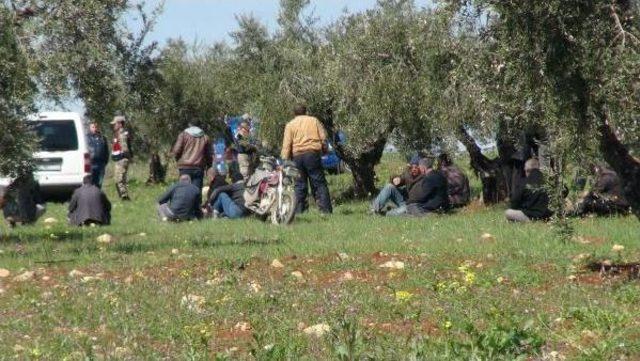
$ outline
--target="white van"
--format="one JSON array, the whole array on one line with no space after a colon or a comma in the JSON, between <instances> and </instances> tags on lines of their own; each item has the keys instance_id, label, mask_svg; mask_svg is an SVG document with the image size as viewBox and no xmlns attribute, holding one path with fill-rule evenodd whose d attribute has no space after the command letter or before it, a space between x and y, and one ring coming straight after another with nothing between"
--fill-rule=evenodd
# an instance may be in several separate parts
<instances>
[{"instance_id":1,"label":"white van","mask_svg":"<svg viewBox=\"0 0 640 361\"><path fill-rule=\"evenodd\" d=\"M87 142L86 124L78 113L66 112L44 112L27 117L27 121L39 140L38 151L33 155L36 167L35 177L39 184L44 195L59 197L68 197L73 190L81 185L84 176L89 175L91 171L90 159ZM0 180L0 185L6 185L10 183L9 179L4 178Z\"/></svg>"}]
</instances>

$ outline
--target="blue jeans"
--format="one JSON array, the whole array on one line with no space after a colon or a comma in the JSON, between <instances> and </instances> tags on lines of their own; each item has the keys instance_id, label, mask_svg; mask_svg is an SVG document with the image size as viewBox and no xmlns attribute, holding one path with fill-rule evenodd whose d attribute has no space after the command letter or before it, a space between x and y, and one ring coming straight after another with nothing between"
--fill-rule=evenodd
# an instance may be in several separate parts
<instances>
[{"instance_id":1,"label":"blue jeans","mask_svg":"<svg viewBox=\"0 0 640 361\"><path fill-rule=\"evenodd\" d=\"M299 171L300 175L295 184L295 192L297 200L296 212L299 213L305 212L308 208L308 200L309 182L312 189L312 194L317 197L318 207L322 213L332 213L332 206L326 179L322 165L321 156L319 152L307 152L293 157L296 167Z\"/></svg>"},{"instance_id":2,"label":"blue jeans","mask_svg":"<svg viewBox=\"0 0 640 361\"><path fill-rule=\"evenodd\" d=\"M220 215L224 215L230 219L236 219L244 217L244 212L242 208L235 203L228 194L224 193L220 193L216 198L212 206L212 208L220 213Z\"/></svg>"},{"instance_id":3,"label":"blue jeans","mask_svg":"<svg viewBox=\"0 0 640 361\"><path fill-rule=\"evenodd\" d=\"M396 207L400 208L404 207L406 213L406 204L404 198L402 194L397 188L397 187L391 184L387 184L380 192L373 202L372 206L372 210L377 213L382 211L388 202L392 202ZM394 209L388 213L390 213L397 210Z\"/></svg>"},{"instance_id":4,"label":"blue jeans","mask_svg":"<svg viewBox=\"0 0 640 361\"><path fill-rule=\"evenodd\" d=\"M189 175L191 179L191 183L197 187L201 190L203 186L203 182L204 172L202 169L190 168L180 168L179 171L180 176L185 175Z\"/></svg>"},{"instance_id":5,"label":"blue jeans","mask_svg":"<svg viewBox=\"0 0 640 361\"><path fill-rule=\"evenodd\" d=\"M403 205L393 209L386 213L386 216L392 216L390 217L397 216L403 216L408 214L407 211L407 206L405 205Z\"/></svg>"},{"instance_id":6,"label":"blue jeans","mask_svg":"<svg viewBox=\"0 0 640 361\"><path fill-rule=\"evenodd\" d=\"M92 183L99 188L103 187L102 186L105 173L106 164L92 164L91 167L91 171Z\"/></svg>"}]
</instances>

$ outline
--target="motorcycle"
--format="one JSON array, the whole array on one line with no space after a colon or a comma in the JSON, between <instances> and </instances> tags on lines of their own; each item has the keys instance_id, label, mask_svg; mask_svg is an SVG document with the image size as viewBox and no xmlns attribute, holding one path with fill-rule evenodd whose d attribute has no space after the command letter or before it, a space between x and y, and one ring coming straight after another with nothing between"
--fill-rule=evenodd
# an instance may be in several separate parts
<instances>
[{"instance_id":1,"label":"motorcycle","mask_svg":"<svg viewBox=\"0 0 640 361\"><path fill-rule=\"evenodd\" d=\"M299 176L299 171L292 162L285 161L282 165L278 164L276 158L271 156L260 156L260 165L246 182L244 198L245 198L245 207L265 221L270 218L272 224L278 225L285 224L289 224L295 219L296 206L297 202L294 190L295 181Z\"/></svg>"}]
</instances>

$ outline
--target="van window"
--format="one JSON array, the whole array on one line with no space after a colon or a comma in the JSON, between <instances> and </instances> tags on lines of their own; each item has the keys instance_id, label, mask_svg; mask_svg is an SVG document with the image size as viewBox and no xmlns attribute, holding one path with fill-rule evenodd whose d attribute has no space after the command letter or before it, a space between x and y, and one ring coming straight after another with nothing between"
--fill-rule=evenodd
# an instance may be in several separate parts
<instances>
[{"instance_id":1,"label":"van window","mask_svg":"<svg viewBox=\"0 0 640 361\"><path fill-rule=\"evenodd\" d=\"M73 120L63 120L61 121L37 121L33 122L33 128L40 140L39 145L39 151L70 151L79 150L78 137L75 124Z\"/></svg>"}]
</instances>

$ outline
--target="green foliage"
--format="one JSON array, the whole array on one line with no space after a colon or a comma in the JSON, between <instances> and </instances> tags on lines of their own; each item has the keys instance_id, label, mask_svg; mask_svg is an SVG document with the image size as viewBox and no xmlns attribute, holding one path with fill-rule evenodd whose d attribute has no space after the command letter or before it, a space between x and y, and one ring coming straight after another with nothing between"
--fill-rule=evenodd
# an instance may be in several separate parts
<instances>
[{"instance_id":1,"label":"green foliage","mask_svg":"<svg viewBox=\"0 0 640 361\"><path fill-rule=\"evenodd\" d=\"M14 24L17 20L4 4L0 4L0 89L0 128L3 132L0 136L0 175L15 177L21 171L28 169L32 166L30 160L35 145L34 139L28 131L24 122L24 118L32 109L33 97L36 89L29 75L26 57L15 32Z\"/></svg>"},{"instance_id":2,"label":"green foliage","mask_svg":"<svg viewBox=\"0 0 640 361\"><path fill-rule=\"evenodd\" d=\"M624 256L634 260L640 255L635 219L619 217L570 220L582 237L606 237L602 243L559 243L547 225L539 223L516 225L504 221L502 208L467 209L451 215L422 219L373 219L367 214L368 204L360 201L336 206L336 216L327 218L315 211L302 215L291 227L273 227L254 218L233 221L217 220L176 224L159 223L152 205L162 186L143 186L145 168L141 163L131 168L133 202L114 201L112 226L69 228L64 221L67 212L65 204L49 204L46 216L58 219L56 224L43 223L11 230L1 223L0 264L12 273L2 281L0 296L7 310L0 328L0 353L9 357L52 359L114 358L171 359L203 358L238 359L322 359L431 360L547 358L552 350L569 359L634 359L640 355L637 318L638 283L615 277L596 284L567 280L571 259L582 252L609 255L613 244L625 245ZM438 292L431 286L444 278L460 280L472 271L476 281L463 292ZM300 322L307 326L325 322L333 330L322 338L310 337L300 330ZM204 296L203 313L193 312L181 305L184 295ZM378 266L392 257L405 262L405 270L384 270ZM33 280L23 283L12 280L26 269L37 272ZM105 232L115 236L114 244L100 244L94 239ZM118 199L111 179L103 187L111 199ZM409 300L398 302L396 291L408 291L413 295ZM68 276L76 268L95 280ZM234 327L240 322L249 322L251 329L243 333ZM286 267L278 270L269 265L277 257ZM465 260L476 262L463 272L457 267ZM478 241L483 233L494 234L495 241ZM578 279L600 279L596 274L577 274ZM296 269L304 274L304 282L289 275ZM386 156L378 170L393 168ZM254 281L262 287L255 293L249 286ZM335 255L344 252L350 257L344 261ZM349 271L354 279L340 280Z\"/></svg>"},{"instance_id":3,"label":"green foliage","mask_svg":"<svg viewBox=\"0 0 640 361\"><path fill-rule=\"evenodd\" d=\"M531 354L537 354L544 343L545 339L532 328L532 322L528 322L523 327L516 324L506 324L502 321L495 321L488 330L479 330L470 324L465 331L469 337L468 342L461 342L457 340L450 341L448 353L449 351L453 357L464 359L508 360L519 359L523 360L528 358Z\"/></svg>"},{"instance_id":4,"label":"green foliage","mask_svg":"<svg viewBox=\"0 0 640 361\"><path fill-rule=\"evenodd\" d=\"M96 0L82 1L63 0L29 1L13 1L16 7L28 8L33 13L24 19L20 28L20 35L25 41L22 45L27 49L30 72L42 91L43 98L60 102L77 96L84 102L89 117L101 123L107 123L117 113L128 113L145 105L154 87L150 85L156 80L153 71L152 55L157 45L153 43L147 46L143 43L161 9L162 3L149 14L145 11L143 2L114 0L100 1ZM124 18L136 15L140 18L142 30L139 34L134 34L125 26Z\"/></svg>"}]
</instances>

